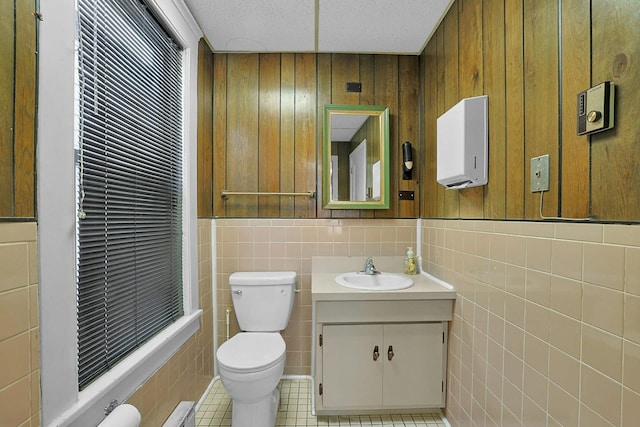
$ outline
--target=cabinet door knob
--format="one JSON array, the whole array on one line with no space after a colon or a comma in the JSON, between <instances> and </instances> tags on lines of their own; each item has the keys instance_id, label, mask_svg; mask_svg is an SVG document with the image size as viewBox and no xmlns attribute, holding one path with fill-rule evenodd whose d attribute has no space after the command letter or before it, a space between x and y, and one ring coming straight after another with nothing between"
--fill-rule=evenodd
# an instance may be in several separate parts
<instances>
[{"instance_id":1,"label":"cabinet door knob","mask_svg":"<svg viewBox=\"0 0 640 427\"><path fill-rule=\"evenodd\" d=\"M376 362L379 356L379 350L378 346L375 346L373 352L373 360Z\"/></svg>"},{"instance_id":2,"label":"cabinet door knob","mask_svg":"<svg viewBox=\"0 0 640 427\"><path fill-rule=\"evenodd\" d=\"M391 361L394 356L393 347L390 345L388 349L388 360Z\"/></svg>"}]
</instances>

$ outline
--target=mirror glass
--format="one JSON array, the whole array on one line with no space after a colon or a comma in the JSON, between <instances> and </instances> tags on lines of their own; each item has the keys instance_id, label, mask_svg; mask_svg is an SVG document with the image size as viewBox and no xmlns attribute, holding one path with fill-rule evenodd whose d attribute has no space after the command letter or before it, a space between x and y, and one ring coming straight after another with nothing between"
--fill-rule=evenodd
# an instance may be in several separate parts
<instances>
[{"instance_id":1,"label":"mirror glass","mask_svg":"<svg viewBox=\"0 0 640 427\"><path fill-rule=\"evenodd\" d=\"M385 106L355 105L325 105L324 110L323 182L323 203L325 209L385 209L389 207L389 110Z\"/></svg>"}]
</instances>

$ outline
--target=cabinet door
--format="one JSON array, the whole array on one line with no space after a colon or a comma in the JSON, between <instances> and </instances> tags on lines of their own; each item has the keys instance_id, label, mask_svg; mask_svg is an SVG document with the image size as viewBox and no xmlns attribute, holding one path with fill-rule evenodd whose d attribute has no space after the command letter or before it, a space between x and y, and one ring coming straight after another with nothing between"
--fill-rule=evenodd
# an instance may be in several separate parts
<instances>
[{"instance_id":1,"label":"cabinet door","mask_svg":"<svg viewBox=\"0 0 640 427\"><path fill-rule=\"evenodd\" d=\"M442 382L443 378L443 327L441 323L418 323L414 324L384 324L384 348L381 352L381 358L384 362L383 385L383 407L422 407L436 405L443 402ZM393 349L393 357L389 361L388 352L390 345Z\"/></svg>"},{"instance_id":2,"label":"cabinet door","mask_svg":"<svg viewBox=\"0 0 640 427\"><path fill-rule=\"evenodd\" d=\"M323 336L322 361L323 407L328 408L379 408L382 403L382 376L383 362L385 355L382 348L382 325L361 324L363 325L325 325L322 329ZM373 354L375 345L379 347L380 355L377 360L373 361Z\"/></svg>"}]
</instances>

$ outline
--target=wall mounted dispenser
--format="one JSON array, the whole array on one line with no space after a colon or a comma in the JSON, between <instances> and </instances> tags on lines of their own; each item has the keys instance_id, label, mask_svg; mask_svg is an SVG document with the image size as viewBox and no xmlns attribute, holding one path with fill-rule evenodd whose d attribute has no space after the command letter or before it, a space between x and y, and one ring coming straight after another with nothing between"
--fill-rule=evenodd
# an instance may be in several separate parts
<instances>
[{"instance_id":1,"label":"wall mounted dispenser","mask_svg":"<svg viewBox=\"0 0 640 427\"><path fill-rule=\"evenodd\" d=\"M460 189L477 186L484 185L488 182L488 96L481 96L463 99L437 119L437 182L449 189Z\"/></svg>"},{"instance_id":2,"label":"wall mounted dispenser","mask_svg":"<svg viewBox=\"0 0 640 427\"><path fill-rule=\"evenodd\" d=\"M403 175L402 180L412 180L413 163L413 159L412 147L411 142L407 141L402 144L403 161L402 165Z\"/></svg>"}]
</instances>

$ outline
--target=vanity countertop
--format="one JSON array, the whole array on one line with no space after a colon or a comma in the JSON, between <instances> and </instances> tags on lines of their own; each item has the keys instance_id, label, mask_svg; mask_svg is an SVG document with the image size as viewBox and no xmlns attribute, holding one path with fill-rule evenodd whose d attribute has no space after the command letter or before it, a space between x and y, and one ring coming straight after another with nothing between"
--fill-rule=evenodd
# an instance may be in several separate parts
<instances>
[{"instance_id":1,"label":"vanity countertop","mask_svg":"<svg viewBox=\"0 0 640 427\"><path fill-rule=\"evenodd\" d=\"M351 271L361 271L368 257L339 257L319 256L312 259L312 301L335 301L348 300L352 301L365 300L369 301L376 300L427 300L456 299L456 291L452 286L426 273L407 276L413 279L415 285L406 289L386 291L371 291L348 288L337 284L334 278L339 274ZM377 270L385 272L402 274L403 257L380 256L373 258Z\"/></svg>"}]
</instances>

